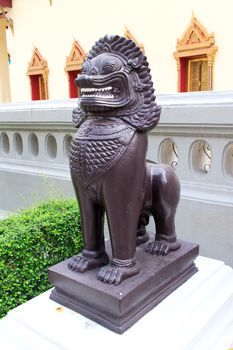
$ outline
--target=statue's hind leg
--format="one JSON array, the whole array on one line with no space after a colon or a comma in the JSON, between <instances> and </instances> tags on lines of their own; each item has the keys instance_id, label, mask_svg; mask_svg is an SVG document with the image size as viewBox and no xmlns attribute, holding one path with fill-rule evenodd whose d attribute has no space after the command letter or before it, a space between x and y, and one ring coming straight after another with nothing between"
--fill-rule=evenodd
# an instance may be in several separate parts
<instances>
[{"instance_id":1,"label":"statue's hind leg","mask_svg":"<svg viewBox=\"0 0 233 350\"><path fill-rule=\"evenodd\" d=\"M88 194L86 189L81 185L77 186L76 178L72 178L77 197L79 204L81 215L82 230L84 243L84 248L81 254L79 254L71 259L68 264L69 269L73 271L79 272L83 272L99 267L103 266L109 262L108 256L105 251L104 236L103 228L104 212L104 208L93 200Z\"/></svg>"},{"instance_id":2,"label":"statue's hind leg","mask_svg":"<svg viewBox=\"0 0 233 350\"><path fill-rule=\"evenodd\" d=\"M152 214L155 220L156 230L155 240L147 244L146 249L148 253L160 255L167 255L171 251L179 249L181 244L176 235L175 226L175 215L180 196L180 187L179 182L172 168L166 165L160 164L151 166L152 184L151 182L152 190Z\"/></svg>"},{"instance_id":3,"label":"statue's hind leg","mask_svg":"<svg viewBox=\"0 0 233 350\"><path fill-rule=\"evenodd\" d=\"M149 215L141 213L138 224L136 238L136 245L138 246L145 243L149 240L149 235L146 229L147 224L148 226L149 220Z\"/></svg>"}]
</instances>

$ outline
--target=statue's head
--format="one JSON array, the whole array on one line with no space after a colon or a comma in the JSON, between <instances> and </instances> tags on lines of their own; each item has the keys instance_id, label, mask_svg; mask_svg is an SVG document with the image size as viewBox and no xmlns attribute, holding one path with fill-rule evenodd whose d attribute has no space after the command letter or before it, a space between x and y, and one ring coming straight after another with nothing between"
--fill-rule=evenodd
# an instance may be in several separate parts
<instances>
[{"instance_id":1,"label":"statue's head","mask_svg":"<svg viewBox=\"0 0 233 350\"><path fill-rule=\"evenodd\" d=\"M75 81L80 89L80 106L83 111L93 113L97 112L114 113L117 115L130 115L148 110L155 102L155 98L154 91L147 60L140 48L136 46L134 42L123 37L115 36L106 36L95 43L84 62L82 72Z\"/></svg>"}]
</instances>

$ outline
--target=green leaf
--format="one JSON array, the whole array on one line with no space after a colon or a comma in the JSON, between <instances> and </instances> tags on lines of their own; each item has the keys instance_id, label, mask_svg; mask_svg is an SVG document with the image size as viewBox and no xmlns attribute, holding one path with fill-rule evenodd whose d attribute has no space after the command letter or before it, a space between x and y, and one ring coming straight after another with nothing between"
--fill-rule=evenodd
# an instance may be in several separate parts
<instances>
[{"instance_id":1,"label":"green leaf","mask_svg":"<svg viewBox=\"0 0 233 350\"><path fill-rule=\"evenodd\" d=\"M80 252L83 246L81 231L80 212L76 201L72 199L60 199L47 201L34 208L26 210L0 221L0 318L6 315L9 310L51 288L47 275L47 268Z\"/></svg>"}]
</instances>

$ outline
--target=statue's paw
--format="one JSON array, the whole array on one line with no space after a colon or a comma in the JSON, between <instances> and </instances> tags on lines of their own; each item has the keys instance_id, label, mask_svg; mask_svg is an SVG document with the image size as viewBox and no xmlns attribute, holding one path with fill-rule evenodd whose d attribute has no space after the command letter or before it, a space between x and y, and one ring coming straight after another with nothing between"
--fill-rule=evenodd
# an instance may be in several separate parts
<instances>
[{"instance_id":1,"label":"statue's paw","mask_svg":"<svg viewBox=\"0 0 233 350\"><path fill-rule=\"evenodd\" d=\"M136 265L132 267L114 267L110 265L102 267L99 272L97 276L97 278L101 281L105 283L111 284L118 285L124 280L138 274L140 272L140 268L138 264L136 262Z\"/></svg>"},{"instance_id":2,"label":"statue's paw","mask_svg":"<svg viewBox=\"0 0 233 350\"><path fill-rule=\"evenodd\" d=\"M106 253L102 255L102 256L94 258L95 257L87 257L80 254L72 258L68 263L68 268L73 271L82 273L102 266L108 264L109 260L109 259Z\"/></svg>"},{"instance_id":3,"label":"statue's paw","mask_svg":"<svg viewBox=\"0 0 233 350\"><path fill-rule=\"evenodd\" d=\"M97 276L97 278L101 281L105 283L113 284L117 285L120 284L123 279L123 272L119 269L108 266L106 267L102 267L99 272Z\"/></svg>"},{"instance_id":4,"label":"statue's paw","mask_svg":"<svg viewBox=\"0 0 233 350\"><path fill-rule=\"evenodd\" d=\"M150 254L155 255L164 255L162 256L168 255L169 252L172 251L179 249L181 245L180 241L177 241L173 243L168 242L164 241L154 240L156 241L150 242L148 243L145 248L145 251Z\"/></svg>"},{"instance_id":5,"label":"statue's paw","mask_svg":"<svg viewBox=\"0 0 233 350\"><path fill-rule=\"evenodd\" d=\"M81 255L78 255L74 257L69 261L68 266L69 269L76 272L84 272L88 270L88 265L90 265L88 261L88 258L86 258Z\"/></svg>"}]
</instances>

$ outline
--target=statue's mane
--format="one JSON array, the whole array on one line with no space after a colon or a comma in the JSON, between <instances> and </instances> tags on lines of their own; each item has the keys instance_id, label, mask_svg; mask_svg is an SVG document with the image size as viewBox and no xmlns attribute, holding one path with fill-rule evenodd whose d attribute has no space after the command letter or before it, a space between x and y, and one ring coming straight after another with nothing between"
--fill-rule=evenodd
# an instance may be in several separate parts
<instances>
[{"instance_id":1,"label":"statue's mane","mask_svg":"<svg viewBox=\"0 0 233 350\"><path fill-rule=\"evenodd\" d=\"M147 85L147 92L154 94L153 84L151 78L149 66L148 62L146 57L140 49L133 41L117 35L112 35L110 36L106 35L95 43L89 53L86 59L91 59L97 56L102 53L107 52L114 53L126 59L128 63L132 62L132 66L135 59L136 59L142 63L138 69L137 68L137 73L142 84ZM153 99L155 99L155 95Z\"/></svg>"},{"instance_id":2,"label":"statue's mane","mask_svg":"<svg viewBox=\"0 0 233 350\"><path fill-rule=\"evenodd\" d=\"M87 61L92 59L103 53L111 53L120 56L126 63L126 71L128 68L128 74L131 71L135 71L139 79L140 84L138 88L143 97L143 103L138 111L124 111L124 114L120 117L126 122L134 126L137 130L147 131L153 129L159 121L161 109L155 102L156 97L154 92L153 83L151 78L149 65L146 57L140 49L133 41L117 35L113 35L109 36L107 35L95 42L86 59ZM81 117L83 114L81 110L76 112L80 113L75 115L74 122L75 126L79 125Z\"/></svg>"},{"instance_id":3,"label":"statue's mane","mask_svg":"<svg viewBox=\"0 0 233 350\"><path fill-rule=\"evenodd\" d=\"M107 51L114 52L124 55L126 58L131 59L143 54L139 47L131 40L124 38L126 37L121 37L117 35L107 35L97 41L89 52L88 57L89 58L91 59L102 53Z\"/></svg>"},{"instance_id":4,"label":"statue's mane","mask_svg":"<svg viewBox=\"0 0 233 350\"><path fill-rule=\"evenodd\" d=\"M91 59L105 52L113 53L122 57L128 62L129 69L131 68L135 70L139 78L141 86L143 87L143 92L144 102L140 110L124 119L135 126L139 129L146 131L151 129L157 125L160 116L161 108L156 104L155 99L156 99L154 91L152 79L151 78L149 65L146 57L137 45L133 41L117 35L112 35L110 36L106 35L95 43L89 53L86 59ZM137 62L141 62L139 63L137 67Z\"/></svg>"}]
</instances>

